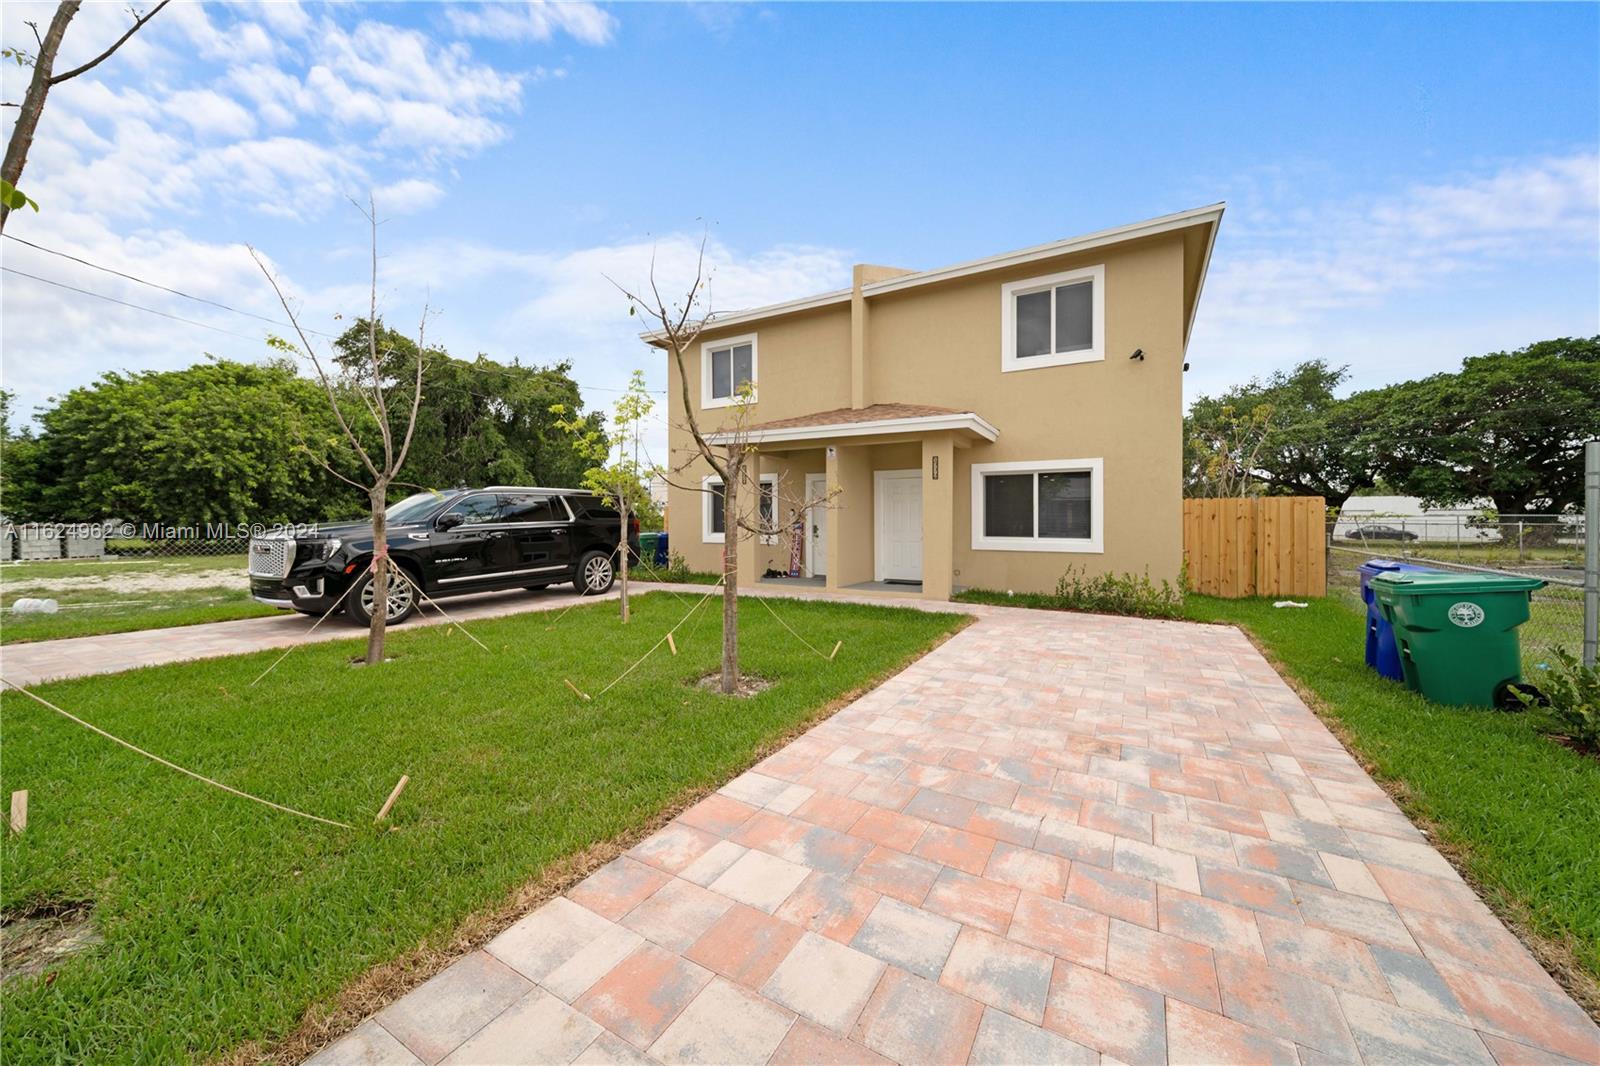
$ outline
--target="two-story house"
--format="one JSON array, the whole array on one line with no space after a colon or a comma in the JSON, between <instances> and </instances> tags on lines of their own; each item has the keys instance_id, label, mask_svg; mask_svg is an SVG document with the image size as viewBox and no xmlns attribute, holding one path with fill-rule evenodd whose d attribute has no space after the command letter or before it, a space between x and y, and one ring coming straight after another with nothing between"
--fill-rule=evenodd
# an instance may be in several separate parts
<instances>
[{"instance_id":1,"label":"two-story house","mask_svg":"<svg viewBox=\"0 0 1600 1066\"><path fill-rule=\"evenodd\" d=\"M761 491L743 497L789 524L800 500L828 499L797 532L802 573L831 589L874 588L942 599L965 586L1020 591L1051 591L1066 566L1176 580L1182 561L1182 381L1186 350L1224 205L1220 204L929 271L856 265L850 288L714 318L684 362L698 423L708 433L727 426L741 404L741 383L749 382L744 437L758 446ZM720 486L699 461L673 477L669 510L672 547L696 570L719 570L725 537ZM751 586L769 569L791 570L793 536L740 542L738 583ZM683 423L679 375L669 355L669 447L674 467L697 453Z\"/></svg>"}]
</instances>

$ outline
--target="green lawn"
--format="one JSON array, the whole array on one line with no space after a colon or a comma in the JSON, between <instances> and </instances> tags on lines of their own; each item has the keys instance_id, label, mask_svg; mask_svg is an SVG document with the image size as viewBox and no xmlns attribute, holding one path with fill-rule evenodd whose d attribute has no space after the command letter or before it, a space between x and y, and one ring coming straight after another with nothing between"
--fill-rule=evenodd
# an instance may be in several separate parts
<instances>
[{"instance_id":1,"label":"green lawn","mask_svg":"<svg viewBox=\"0 0 1600 1066\"><path fill-rule=\"evenodd\" d=\"M1532 715L1438 706L1365 668L1363 614L1339 599L1312 600L1306 609L1274 609L1268 600L1223 600L1191 595L1186 610L1193 619L1237 624L1252 634L1288 675L1320 697L1321 709L1342 726L1345 739L1384 781L1398 787L1406 812L1435 826L1441 839L1504 913L1518 916L1537 934L1568 946L1589 974L1600 979L1600 760L1576 754L1538 732Z\"/></svg>"},{"instance_id":2,"label":"green lawn","mask_svg":"<svg viewBox=\"0 0 1600 1066\"><path fill-rule=\"evenodd\" d=\"M613 602L578 608L559 621L541 612L468 624L490 653L441 626L392 632L392 661L379 670L347 665L361 645L353 640L301 647L255 689L249 685L278 652L199 662L40 686L41 696L134 743L247 792L361 827L347 832L273 812L155 765L12 693L4 696L5 755L0 796L23 787L32 792L29 829L0 846L6 912L43 899L91 899L106 943L62 966L52 985L24 977L6 985L0 1061L190 1060L212 1056L248 1039L277 1037L360 973L431 938L438 943L469 914L496 904L552 861L643 825L692 790L717 784L749 764L760 746L811 719L844 695L882 679L965 622L960 616L836 603L777 601L782 618L819 647L844 642L834 662L820 661L753 603L740 613L744 667L775 683L754 698L733 700L686 684L717 664L721 622L713 601L677 633L678 657L663 648L603 697L579 702L562 679L596 694L683 616L690 602L661 591L635 599L633 623L621 629ZM412 777L386 833L371 828L372 817L401 773Z\"/></svg>"},{"instance_id":3,"label":"green lawn","mask_svg":"<svg viewBox=\"0 0 1600 1066\"><path fill-rule=\"evenodd\" d=\"M16 562L0 565L0 643L16 643L184 625L277 614L277 610L250 599L244 555L165 558L140 558L81 561ZM56 599L61 609L55 614L12 614L8 608L20 597Z\"/></svg>"}]
</instances>

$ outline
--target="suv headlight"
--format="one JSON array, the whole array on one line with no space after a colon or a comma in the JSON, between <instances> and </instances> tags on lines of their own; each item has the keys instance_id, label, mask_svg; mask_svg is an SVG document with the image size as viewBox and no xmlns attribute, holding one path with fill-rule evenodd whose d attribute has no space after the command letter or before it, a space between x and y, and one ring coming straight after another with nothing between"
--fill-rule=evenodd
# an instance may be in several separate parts
<instances>
[{"instance_id":1,"label":"suv headlight","mask_svg":"<svg viewBox=\"0 0 1600 1066\"><path fill-rule=\"evenodd\" d=\"M330 558L338 551L341 546L342 542L339 538L332 538L321 543L320 548L320 558L324 560Z\"/></svg>"}]
</instances>

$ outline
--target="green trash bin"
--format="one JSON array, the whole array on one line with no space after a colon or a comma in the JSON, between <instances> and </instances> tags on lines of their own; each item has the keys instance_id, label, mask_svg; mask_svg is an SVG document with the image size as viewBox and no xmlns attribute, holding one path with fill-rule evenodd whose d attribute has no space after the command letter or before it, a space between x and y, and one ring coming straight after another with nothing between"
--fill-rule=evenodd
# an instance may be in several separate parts
<instances>
[{"instance_id":1,"label":"green trash bin","mask_svg":"<svg viewBox=\"0 0 1600 1066\"><path fill-rule=\"evenodd\" d=\"M1438 703L1450 705L1516 706L1505 687L1522 679L1518 627L1530 617L1531 593L1546 584L1540 579L1489 574L1396 572L1378 574L1369 581L1382 613L1394 628L1406 686Z\"/></svg>"},{"instance_id":2,"label":"green trash bin","mask_svg":"<svg viewBox=\"0 0 1600 1066\"><path fill-rule=\"evenodd\" d=\"M654 532L643 532L638 535L640 540L639 559L645 567L653 567L656 554L656 542L661 534Z\"/></svg>"}]
</instances>

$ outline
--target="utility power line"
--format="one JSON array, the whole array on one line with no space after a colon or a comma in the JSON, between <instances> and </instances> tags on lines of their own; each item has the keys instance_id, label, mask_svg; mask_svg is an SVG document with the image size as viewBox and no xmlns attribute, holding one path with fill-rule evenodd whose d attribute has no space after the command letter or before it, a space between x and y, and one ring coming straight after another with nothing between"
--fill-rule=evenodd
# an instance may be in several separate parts
<instances>
[{"instance_id":1,"label":"utility power line","mask_svg":"<svg viewBox=\"0 0 1600 1066\"><path fill-rule=\"evenodd\" d=\"M230 331L219 327L152 308L126 301L61 282L39 276L4 265L0 270L8 273L129 308L139 310L175 321L206 329L248 341L258 341L259 339Z\"/></svg>"},{"instance_id":2,"label":"utility power line","mask_svg":"<svg viewBox=\"0 0 1600 1066\"><path fill-rule=\"evenodd\" d=\"M241 309L207 298L195 295L107 266L100 264L60 250L49 248L6 232L6 238L47 254L57 256L106 273L174 295L274 325L284 329L293 329L292 325L269 317ZM309 329L305 331L333 339L336 335Z\"/></svg>"},{"instance_id":3,"label":"utility power line","mask_svg":"<svg viewBox=\"0 0 1600 1066\"><path fill-rule=\"evenodd\" d=\"M3 234L6 238L34 249L164 292L289 330L295 329L294 325L187 292L9 234ZM254 341L260 339L236 333L219 327L46 278L5 266L5 271L53 286L183 323L200 327L240 339ZM463 359L455 359L465 368L482 373L513 373L519 370L534 369L517 366L485 366ZM586 385L579 383L580 390L624 393L627 388ZM337 339L338 335L305 327L304 332L329 339ZM666 389L648 390L664 396Z\"/></svg>"}]
</instances>

